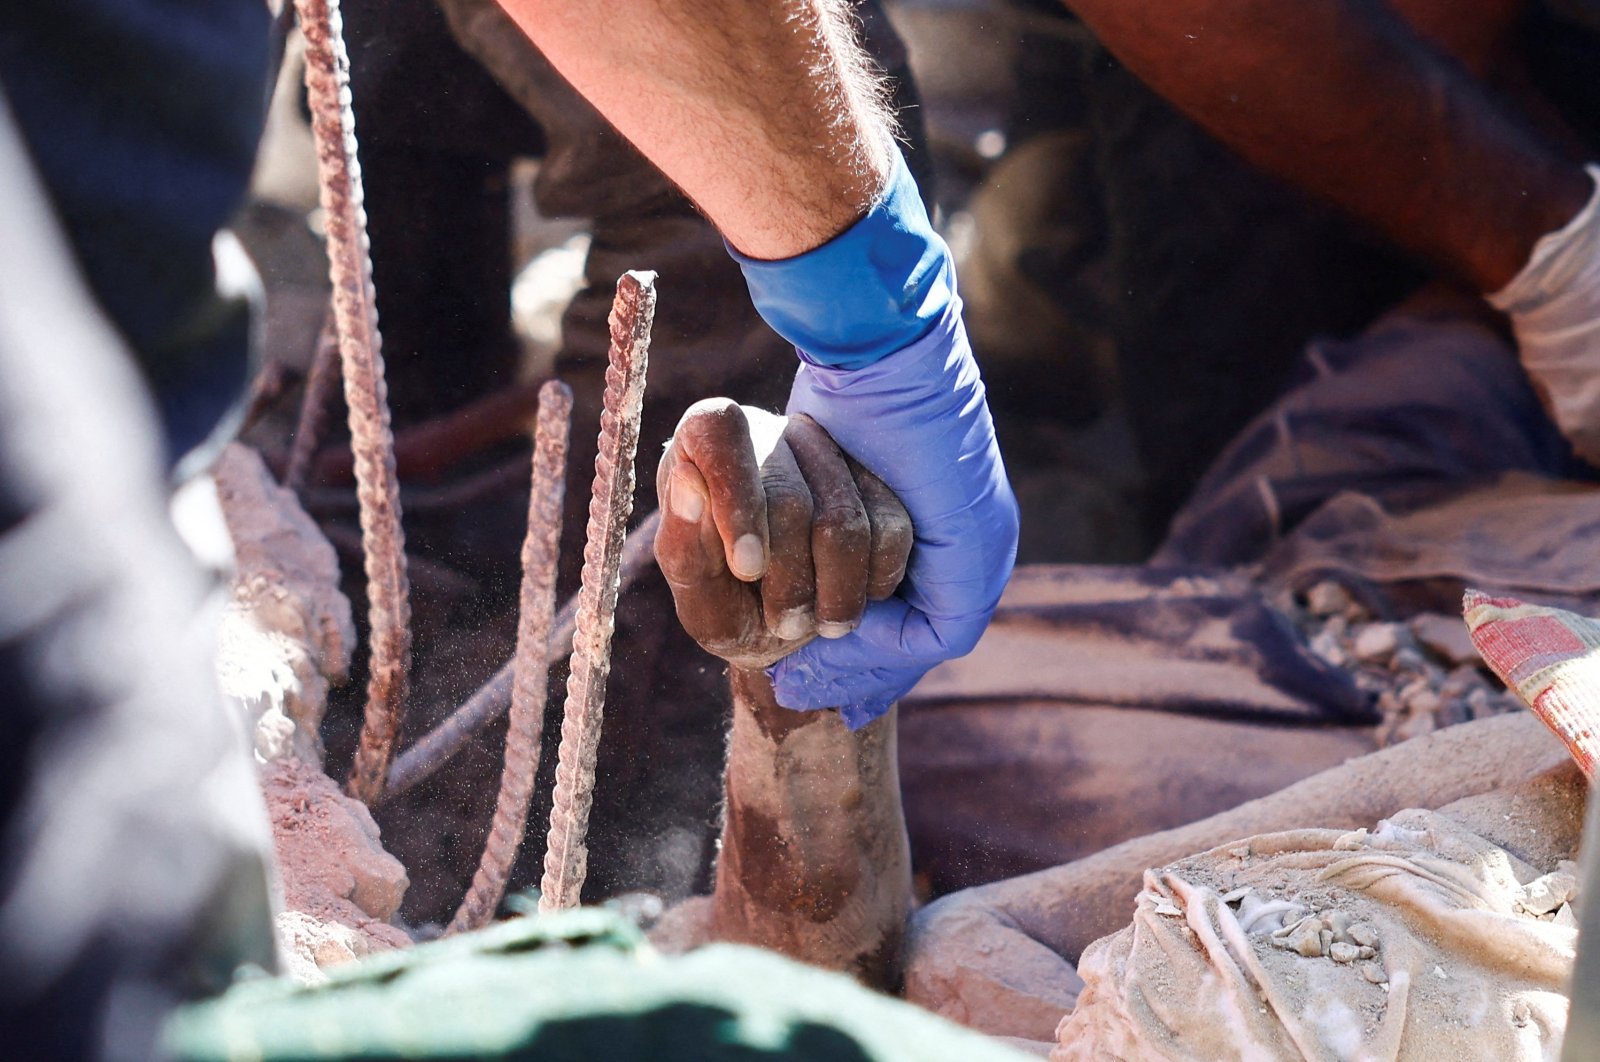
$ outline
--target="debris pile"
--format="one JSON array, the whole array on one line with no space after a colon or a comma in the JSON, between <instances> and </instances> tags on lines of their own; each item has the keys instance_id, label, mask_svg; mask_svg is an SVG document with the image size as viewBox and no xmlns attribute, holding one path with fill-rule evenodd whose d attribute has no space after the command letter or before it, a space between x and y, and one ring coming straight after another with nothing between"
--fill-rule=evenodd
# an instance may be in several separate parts
<instances>
[{"instance_id":1,"label":"debris pile","mask_svg":"<svg viewBox=\"0 0 1600 1062\"><path fill-rule=\"evenodd\" d=\"M1375 695L1382 720L1375 734L1381 748L1454 724L1522 710L1523 706L1513 693L1503 689L1482 662L1460 617L1424 612L1404 622L1378 619L1340 583L1326 580L1311 587L1303 596L1281 598L1277 603L1307 639L1311 651L1326 662L1349 673L1359 688Z\"/></svg>"},{"instance_id":2,"label":"debris pile","mask_svg":"<svg viewBox=\"0 0 1600 1062\"><path fill-rule=\"evenodd\" d=\"M1529 831L1558 833L1566 804L1554 798L1515 829L1497 820L1498 838L1479 833L1469 801L1435 810L1403 810L1368 830L1301 829L1255 836L1147 872L1132 925L1087 947L1077 968L1085 984L1075 1010L1062 1020L1051 1057L1055 1062L1128 1057L1359 1057L1389 1062L1418 1057L1493 1060L1545 1058L1560 1040L1578 928L1559 912L1577 889L1570 861L1551 868L1523 861ZM1540 782L1551 793L1568 791L1572 770ZM1517 803L1510 790L1488 796L1503 810Z\"/></svg>"},{"instance_id":3,"label":"debris pile","mask_svg":"<svg viewBox=\"0 0 1600 1062\"><path fill-rule=\"evenodd\" d=\"M403 865L382 847L378 827L364 804L343 794L323 770L323 747L318 733L330 684L346 679L355 640L350 604L338 588L339 572L335 552L289 490L277 486L257 452L236 444L225 449L211 473L234 554L235 572L219 629L217 667L220 685L240 711L251 738L272 830L283 894L275 928L291 973L306 983L322 980L321 968L374 952L407 945L411 938L393 922L409 882Z\"/></svg>"}]
</instances>

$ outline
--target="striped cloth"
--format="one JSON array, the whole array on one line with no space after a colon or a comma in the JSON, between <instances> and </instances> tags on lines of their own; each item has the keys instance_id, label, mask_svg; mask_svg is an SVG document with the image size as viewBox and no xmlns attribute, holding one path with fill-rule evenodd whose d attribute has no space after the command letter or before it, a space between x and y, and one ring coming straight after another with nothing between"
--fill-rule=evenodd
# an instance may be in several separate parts
<instances>
[{"instance_id":1,"label":"striped cloth","mask_svg":"<svg viewBox=\"0 0 1600 1062\"><path fill-rule=\"evenodd\" d=\"M1464 595L1463 612L1475 647L1492 670L1561 738L1586 776L1593 781L1600 761L1600 621L1550 607L1527 604L1516 599L1491 596L1469 588Z\"/></svg>"}]
</instances>

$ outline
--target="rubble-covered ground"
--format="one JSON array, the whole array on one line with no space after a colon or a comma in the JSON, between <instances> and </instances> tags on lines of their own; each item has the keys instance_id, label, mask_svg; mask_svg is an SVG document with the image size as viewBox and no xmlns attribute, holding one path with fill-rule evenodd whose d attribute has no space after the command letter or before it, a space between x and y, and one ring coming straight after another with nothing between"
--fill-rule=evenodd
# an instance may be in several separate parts
<instances>
[{"instance_id":1,"label":"rubble-covered ground","mask_svg":"<svg viewBox=\"0 0 1600 1062\"><path fill-rule=\"evenodd\" d=\"M1379 620L1340 584L1325 580L1302 595L1281 594L1273 603L1293 621L1315 655L1350 674L1359 688L1374 694L1383 719L1376 732L1379 747L1418 737L1445 726L1523 709L1521 703L1493 677L1472 645L1467 628L1459 616L1423 612L1403 622Z\"/></svg>"}]
</instances>

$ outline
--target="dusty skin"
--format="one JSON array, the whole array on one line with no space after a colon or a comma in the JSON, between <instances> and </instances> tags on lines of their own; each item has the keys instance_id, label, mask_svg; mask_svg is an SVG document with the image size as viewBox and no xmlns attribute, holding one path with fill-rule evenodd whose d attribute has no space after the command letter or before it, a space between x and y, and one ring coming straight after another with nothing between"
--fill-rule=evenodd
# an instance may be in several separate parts
<instances>
[{"instance_id":1,"label":"dusty skin","mask_svg":"<svg viewBox=\"0 0 1600 1062\"><path fill-rule=\"evenodd\" d=\"M668 947L712 939L758 944L822 966L849 971L869 985L888 988L898 984L905 922L911 907L910 858L899 794L893 713L854 733L832 712L793 712L778 705L762 668L811 639L853 630L867 601L891 594L903 575L911 541L909 517L877 478L850 463L815 424L802 418L785 419L724 400L707 400L688 410L661 461L656 482L664 518L655 548L685 626L708 650L728 661L735 703L725 786L726 810L714 894L673 911L656 938Z\"/></svg>"}]
</instances>

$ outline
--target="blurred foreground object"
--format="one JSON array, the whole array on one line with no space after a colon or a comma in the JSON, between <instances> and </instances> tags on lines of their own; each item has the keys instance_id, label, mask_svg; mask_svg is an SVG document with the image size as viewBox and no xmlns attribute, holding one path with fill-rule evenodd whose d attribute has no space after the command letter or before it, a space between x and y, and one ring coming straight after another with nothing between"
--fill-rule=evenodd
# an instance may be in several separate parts
<instances>
[{"instance_id":1,"label":"blurred foreground object","mask_svg":"<svg viewBox=\"0 0 1600 1062\"><path fill-rule=\"evenodd\" d=\"M846 979L746 947L714 945L687 957L663 958L641 940L637 931L606 911L582 910L524 919L373 960L337 973L327 988L303 989L281 980L242 985L221 1000L188 1009L170 1026L168 1044L179 1058L193 1062L251 1057L262 1060L420 1059L599 1058L627 1062L836 1059L851 1062L1011 1062L1027 1057L908 1005L867 991Z\"/></svg>"},{"instance_id":2,"label":"blurred foreground object","mask_svg":"<svg viewBox=\"0 0 1600 1062\"><path fill-rule=\"evenodd\" d=\"M212 612L204 606L208 585L166 518L159 429L130 359L85 290L5 110L0 107L0 244L7 252L0 261L0 683L6 691L0 710L6 735L0 769L0 1041L14 1058L148 1058L165 1011L183 998L223 989L241 963L274 966L267 893L264 818L237 727L228 724L208 663Z\"/></svg>"}]
</instances>

